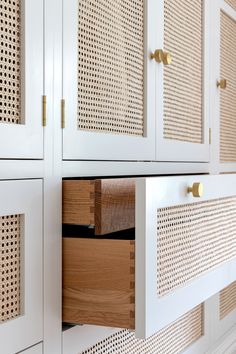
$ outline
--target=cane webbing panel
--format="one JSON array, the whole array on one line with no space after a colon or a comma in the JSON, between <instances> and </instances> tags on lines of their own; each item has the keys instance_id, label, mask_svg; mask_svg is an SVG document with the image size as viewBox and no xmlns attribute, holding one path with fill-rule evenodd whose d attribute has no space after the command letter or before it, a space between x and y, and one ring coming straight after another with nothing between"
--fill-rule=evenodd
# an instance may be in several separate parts
<instances>
[{"instance_id":1,"label":"cane webbing panel","mask_svg":"<svg viewBox=\"0 0 236 354\"><path fill-rule=\"evenodd\" d=\"M164 50L171 53L173 60L172 64L164 67L164 138L195 143L202 143L202 105L203 101L202 96L203 92L202 87L203 62L202 58L203 48L203 9L202 0L165 0L164 11Z\"/></svg>"},{"instance_id":2,"label":"cane webbing panel","mask_svg":"<svg viewBox=\"0 0 236 354\"><path fill-rule=\"evenodd\" d=\"M225 90L220 89L220 122L221 120L220 129L220 158L221 162L236 162L236 109L236 66L232 61L236 56L236 22L226 15L225 13L221 12L221 53L220 57L221 63L221 78L227 80L227 86Z\"/></svg>"},{"instance_id":3,"label":"cane webbing panel","mask_svg":"<svg viewBox=\"0 0 236 354\"><path fill-rule=\"evenodd\" d=\"M20 0L5 0L0 2L0 52L1 50L0 58L0 123L9 123L20 124L21 108L21 59L20 61L21 53L21 27Z\"/></svg>"},{"instance_id":4,"label":"cane webbing panel","mask_svg":"<svg viewBox=\"0 0 236 354\"><path fill-rule=\"evenodd\" d=\"M20 215L11 215L9 216L0 217L0 322L6 321L16 317L20 315L20 277L21 279L20 270L20 251L21 245L20 238L21 240L20 229Z\"/></svg>"},{"instance_id":5,"label":"cane webbing panel","mask_svg":"<svg viewBox=\"0 0 236 354\"><path fill-rule=\"evenodd\" d=\"M164 208L157 210L157 292L160 297L172 291L178 287L183 286L188 282L219 265L235 257L236 257L236 196L230 197Z\"/></svg>"},{"instance_id":6,"label":"cane webbing panel","mask_svg":"<svg viewBox=\"0 0 236 354\"><path fill-rule=\"evenodd\" d=\"M224 289L220 292L220 319L222 320L224 318L234 310L236 309L236 281L229 286Z\"/></svg>"},{"instance_id":7,"label":"cane webbing panel","mask_svg":"<svg viewBox=\"0 0 236 354\"><path fill-rule=\"evenodd\" d=\"M200 338L204 333L204 309L203 305L200 305L183 316L171 325L165 328L146 340L139 340L135 338L135 335L127 330L123 330L115 334L108 337L104 340L91 347L79 354L157 354L177 354L181 352Z\"/></svg>"},{"instance_id":8,"label":"cane webbing panel","mask_svg":"<svg viewBox=\"0 0 236 354\"><path fill-rule=\"evenodd\" d=\"M224 1L230 5L230 6L236 10L236 0L226 0Z\"/></svg>"},{"instance_id":9,"label":"cane webbing panel","mask_svg":"<svg viewBox=\"0 0 236 354\"><path fill-rule=\"evenodd\" d=\"M118 1L108 0L78 0L79 11L78 26L78 128L84 130L112 133L126 135L133 135L142 136L144 132L144 0L122 0Z\"/></svg>"}]
</instances>

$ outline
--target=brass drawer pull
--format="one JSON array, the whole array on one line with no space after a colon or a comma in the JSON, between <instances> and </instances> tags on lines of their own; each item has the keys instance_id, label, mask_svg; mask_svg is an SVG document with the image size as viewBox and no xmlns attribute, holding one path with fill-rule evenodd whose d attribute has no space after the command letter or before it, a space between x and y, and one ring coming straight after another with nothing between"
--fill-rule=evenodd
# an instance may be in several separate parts
<instances>
[{"instance_id":1,"label":"brass drawer pull","mask_svg":"<svg viewBox=\"0 0 236 354\"><path fill-rule=\"evenodd\" d=\"M193 183L192 187L188 187L187 191L188 193L192 193L193 197L202 197L203 195L203 185L204 184L196 182L198 183Z\"/></svg>"},{"instance_id":2,"label":"brass drawer pull","mask_svg":"<svg viewBox=\"0 0 236 354\"><path fill-rule=\"evenodd\" d=\"M170 65L172 63L172 59L171 54L160 49L156 49L154 53L151 53L151 59L155 59L156 62L161 63L161 62L165 65Z\"/></svg>"}]
</instances>

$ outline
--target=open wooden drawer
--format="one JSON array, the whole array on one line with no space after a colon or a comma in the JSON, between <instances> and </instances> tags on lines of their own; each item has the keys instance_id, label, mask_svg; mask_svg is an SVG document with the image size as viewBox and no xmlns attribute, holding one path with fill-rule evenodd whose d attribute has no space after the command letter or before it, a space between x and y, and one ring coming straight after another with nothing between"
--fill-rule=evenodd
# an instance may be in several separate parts
<instances>
[{"instance_id":1,"label":"open wooden drawer","mask_svg":"<svg viewBox=\"0 0 236 354\"><path fill-rule=\"evenodd\" d=\"M73 323L85 323L86 311L91 313L88 323L134 328L137 338L147 338L172 322L235 280L236 254L236 184L234 175L223 175L221 176L194 176L143 178L136 178L135 204L136 208L135 221L135 241L106 239L86 240L64 238L64 320ZM99 322L103 314L104 323L97 322L96 316L92 316L93 310L89 308L97 296L97 309L101 309ZM204 192L199 198L192 196L202 192L195 184L193 193L188 190L195 183L202 183ZM67 317L69 299L73 317ZM121 314L127 313L126 325Z\"/></svg>"}]
</instances>

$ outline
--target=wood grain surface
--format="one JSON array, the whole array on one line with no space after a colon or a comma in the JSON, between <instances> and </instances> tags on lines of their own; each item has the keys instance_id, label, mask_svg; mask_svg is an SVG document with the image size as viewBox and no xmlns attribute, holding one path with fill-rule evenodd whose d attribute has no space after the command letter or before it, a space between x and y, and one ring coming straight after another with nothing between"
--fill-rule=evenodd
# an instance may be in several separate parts
<instances>
[{"instance_id":1,"label":"wood grain surface","mask_svg":"<svg viewBox=\"0 0 236 354\"><path fill-rule=\"evenodd\" d=\"M63 321L76 324L90 324L134 329L134 291L135 263L134 250L134 241L120 240L113 240L69 238L63 238Z\"/></svg>"},{"instance_id":2,"label":"wood grain surface","mask_svg":"<svg viewBox=\"0 0 236 354\"><path fill-rule=\"evenodd\" d=\"M124 230L130 229L135 227L135 179L129 178L122 178L118 179L108 179L86 180L67 180L63 181L63 223L67 224L88 225L95 225L95 235L103 235Z\"/></svg>"}]
</instances>

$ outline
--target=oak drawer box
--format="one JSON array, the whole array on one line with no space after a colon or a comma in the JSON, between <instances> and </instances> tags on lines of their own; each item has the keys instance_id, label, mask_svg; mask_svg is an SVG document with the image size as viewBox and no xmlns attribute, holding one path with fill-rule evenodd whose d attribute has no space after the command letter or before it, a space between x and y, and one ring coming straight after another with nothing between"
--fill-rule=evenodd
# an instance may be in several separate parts
<instances>
[{"instance_id":1,"label":"oak drawer box","mask_svg":"<svg viewBox=\"0 0 236 354\"><path fill-rule=\"evenodd\" d=\"M76 238L64 237L63 240L63 321L78 324L82 323L134 329L134 266L134 241L124 240Z\"/></svg>"},{"instance_id":2,"label":"oak drawer box","mask_svg":"<svg viewBox=\"0 0 236 354\"><path fill-rule=\"evenodd\" d=\"M116 241L117 234L100 237L92 239L64 239L64 322L102 324L106 326L129 328L135 328L136 338L147 338L168 325L224 288L235 280L236 254L236 187L234 175L209 176L196 176L163 177L151 178L137 178L135 190L135 238L135 242L125 239Z\"/></svg>"},{"instance_id":3,"label":"oak drawer box","mask_svg":"<svg viewBox=\"0 0 236 354\"><path fill-rule=\"evenodd\" d=\"M135 179L129 178L124 178L120 179L108 179L86 180L63 180L63 224L69 224L86 225L95 226L95 235L102 235L127 229L134 228L135 224Z\"/></svg>"}]
</instances>

